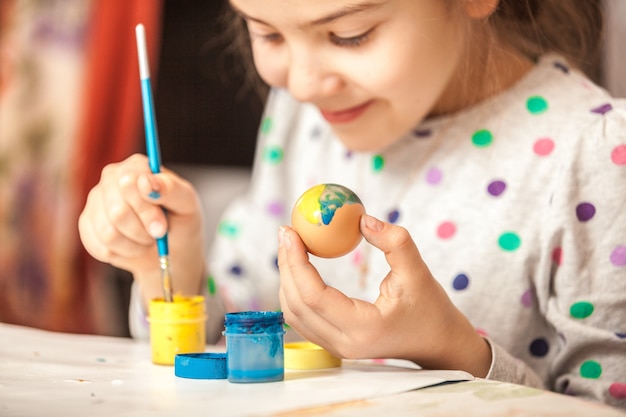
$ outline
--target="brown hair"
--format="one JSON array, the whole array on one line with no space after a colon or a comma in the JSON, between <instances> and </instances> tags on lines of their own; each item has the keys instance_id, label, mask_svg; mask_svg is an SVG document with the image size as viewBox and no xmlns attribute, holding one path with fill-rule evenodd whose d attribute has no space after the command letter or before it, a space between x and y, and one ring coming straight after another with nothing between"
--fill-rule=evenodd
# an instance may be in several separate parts
<instances>
[{"instance_id":1,"label":"brown hair","mask_svg":"<svg viewBox=\"0 0 626 417\"><path fill-rule=\"evenodd\" d=\"M508 43L533 60L548 52L555 52L561 54L572 64L584 71L595 81L600 81L600 69L603 26L602 0L500 0L496 10L486 20L492 30L491 34L501 41ZM268 88L258 76L254 68L250 43L245 23L228 4L224 11L222 20L225 30L225 34L229 39L228 51L237 53L244 59L240 68L246 81L244 88L254 90L264 98Z\"/></svg>"},{"instance_id":2,"label":"brown hair","mask_svg":"<svg viewBox=\"0 0 626 417\"><path fill-rule=\"evenodd\" d=\"M224 41L227 46L225 52L229 55L237 55L239 65L235 65L234 71L234 75L243 80L242 92L246 93L250 91L254 92L263 102L268 91L269 86L262 81L255 69L248 31L244 19L236 13L226 0L220 22L224 29Z\"/></svg>"},{"instance_id":3,"label":"brown hair","mask_svg":"<svg viewBox=\"0 0 626 417\"><path fill-rule=\"evenodd\" d=\"M556 52L567 58L569 62L586 72L593 79L598 81L599 77L603 35L603 13L601 0L500 0L497 9L488 21L494 30L497 37L510 44L527 56L534 60L546 52Z\"/></svg>"}]
</instances>

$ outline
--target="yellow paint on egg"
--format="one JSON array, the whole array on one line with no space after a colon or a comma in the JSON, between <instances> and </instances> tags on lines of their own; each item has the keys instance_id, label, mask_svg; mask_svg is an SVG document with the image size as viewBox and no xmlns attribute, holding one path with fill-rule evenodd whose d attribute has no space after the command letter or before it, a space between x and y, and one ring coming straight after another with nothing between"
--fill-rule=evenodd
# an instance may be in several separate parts
<instances>
[{"instance_id":1,"label":"yellow paint on egg","mask_svg":"<svg viewBox=\"0 0 626 417\"><path fill-rule=\"evenodd\" d=\"M320 184L311 188L302 195L295 207L306 220L313 224L319 225L322 221L321 218L320 205L319 201L326 187L324 184Z\"/></svg>"},{"instance_id":2,"label":"yellow paint on egg","mask_svg":"<svg viewBox=\"0 0 626 417\"><path fill-rule=\"evenodd\" d=\"M346 187L336 184L319 184L311 188L301 195L295 204L292 213L292 227L300 236L309 252L314 255L326 258L332 258L342 256L350 252L358 245L362 238L360 231L360 218L365 212L364 206L356 194Z\"/></svg>"}]
</instances>

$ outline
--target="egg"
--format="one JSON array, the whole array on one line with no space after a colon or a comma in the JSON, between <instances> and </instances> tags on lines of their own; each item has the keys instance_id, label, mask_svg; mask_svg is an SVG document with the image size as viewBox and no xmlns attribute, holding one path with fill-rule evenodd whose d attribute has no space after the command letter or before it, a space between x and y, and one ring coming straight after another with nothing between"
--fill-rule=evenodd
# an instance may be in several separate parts
<instances>
[{"instance_id":1,"label":"egg","mask_svg":"<svg viewBox=\"0 0 626 417\"><path fill-rule=\"evenodd\" d=\"M359 225L361 216L365 213L365 209L359 197L351 190L344 186L336 184L320 184L310 188L301 195L294 205L291 218L292 227L299 235L303 241L307 251L316 256L326 258L334 258L342 256L353 250L360 242L362 238Z\"/></svg>"}]
</instances>

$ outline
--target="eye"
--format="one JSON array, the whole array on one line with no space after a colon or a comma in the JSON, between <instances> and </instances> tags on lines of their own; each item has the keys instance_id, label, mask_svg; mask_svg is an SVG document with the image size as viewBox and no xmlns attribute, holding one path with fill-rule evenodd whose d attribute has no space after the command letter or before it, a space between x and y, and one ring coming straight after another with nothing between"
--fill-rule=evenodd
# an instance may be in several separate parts
<instances>
[{"instance_id":1,"label":"eye","mask_svg":"<svg viewBox=\"0 0 626 417\"><path fill-rule=\"evenodd\" d=\"M279 33L258 33L251 31L249 32L251 40L260 40L267 43L276 44L282 42L283 38Z\"/></svg>"},{"instance_id":2,"label":"eye","mask_svg":"<svg viewBox=\"0 0 626 417\"><path fill-rule=\"evenodd\" d=\"M354 48L358 47L362 45L369 40L370 36L375 28L372 28L361 34L355 36L349 37L342 37L337 35L333 33L330 34L330 40L336 45L340 47Z\"/></svg>"},{"instance_id":3,"label":"eye","mask_svg":"<svg viewBox=\"0 0 626 417\"><path fill-rule=\"evenodd\" d=\"M244 18L249 35L251 41L255 41L259 40L266 43L275 44L279 43L283 41L283 37L279 32L275 32L274 29L264 24L254 22Z\"/></svg>"}]
</instances>

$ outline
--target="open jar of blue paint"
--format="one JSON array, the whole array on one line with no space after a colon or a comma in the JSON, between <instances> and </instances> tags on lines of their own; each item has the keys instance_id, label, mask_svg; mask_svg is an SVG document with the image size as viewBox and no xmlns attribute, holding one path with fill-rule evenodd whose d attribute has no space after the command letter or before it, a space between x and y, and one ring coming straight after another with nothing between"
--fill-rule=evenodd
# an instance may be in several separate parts
<instances>
[{"instance_id":1,"label":"open jar of blue paint","mask_svg":"<svg viewBox=\"0 0 626 417\"><path fill-rule=\"evenodd\" d=\"M227 313L225 317L225 329L224 334L226 338L228 378L229 382L240 383L251 383L280 381L284 379L284 321L282 312L250 311L246 312Z\"/></svg>"}]
</instances>

